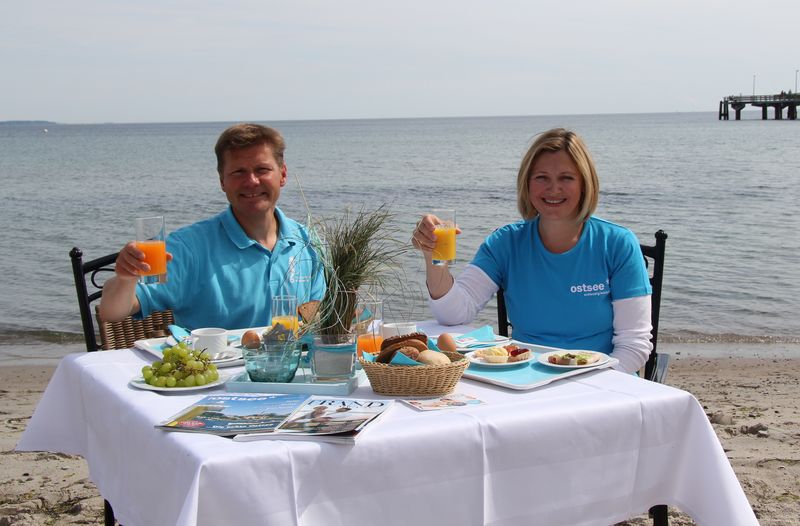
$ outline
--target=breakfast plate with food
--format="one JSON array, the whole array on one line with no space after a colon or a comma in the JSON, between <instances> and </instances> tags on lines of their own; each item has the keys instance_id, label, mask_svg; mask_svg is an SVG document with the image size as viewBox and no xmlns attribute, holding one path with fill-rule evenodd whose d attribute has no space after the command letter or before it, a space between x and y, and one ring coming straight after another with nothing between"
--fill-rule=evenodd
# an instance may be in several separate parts
<instances>
[{"instance_id":1,"label":"breakfast plate with food","mask_svg":"<svg viewBox=\"0 0 800 526\"><path fill-rule=\"evenodd\" d=\"M558 351L553 351L541 354L538 358L539 363L548 366L558 368L567 368L571 369L578 368L590 368L599 366L608 362L609 356L603 353L594 351L578 350L560 350Z\"/></svg>"},{"instance_id":2,"label":"breakfast plate with food","mask_svg":"<svg viewBox=\"0 0 800 526\"><path fill-rule=\"evenodd\" d=\"M508 345L504 347L498 346L475 350L467 353L466 356L471 364L490 367L511 367L526 364L534 360L534 355L530 349L522 348L515 345Z\"/></svg>"}]
</instances>

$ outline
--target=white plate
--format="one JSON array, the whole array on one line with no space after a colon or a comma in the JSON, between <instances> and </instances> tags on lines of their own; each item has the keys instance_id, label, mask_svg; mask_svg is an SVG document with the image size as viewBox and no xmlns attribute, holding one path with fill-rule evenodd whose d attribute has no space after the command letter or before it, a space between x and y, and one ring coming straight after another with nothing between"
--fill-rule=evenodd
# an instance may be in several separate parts
<instances>
[{"instance_id":1,"label":"white plate","mask_svg":"<svg viewBox=\"0 0 800 526\"><path fill-rule=\"evenodd\" d=\"M211 361L211 363L220 366L224 366L228 365L233 362L241 361L243 357L241 348L234 347L228 346L225 351L221 352L222 356L218 358Z\"/></svg>"},{"instance_id":2,"label":"white plate","mask_svg":"<svg viewBox=\"0 0 800 526\"><path fill-rule=\"evenodd\" d=\"M545 353L538 356L539 363L550 367L568 369L575 369L592 368L604 364L609 360L609 356L603 353L593 351L577 350L560 350ZM548 357L552 355L560 355L568 352L575 354L579 353L586 354L599 355L600 359L594 363L583 365L561 365L548 362Z\"/></svg>"},{"instance_id":3,"label":"white plate","mask_svg":"<svg viewBox=\"0 0 800 526\"><path fill-rule=\"evenodd\" d=\"M494 363L485 362L483 359L475 355L476 351L471 351L465 355L471 363L483 366L490 367L509 367L516 366L528 363L535 359L535 355L531 351L531 355L528 359L514 362Z\"/></svg>"},{"instance_id":4,"label":"white plate","mask_svg":"<svg viewBox=\"0 0 800 526\"><path fill-rule=\"evenodd\" d=\"M220 375L217 381L200 386L186 387L158 387L147 384L142 376L138 376L130 380L129 385L135 388L145 390L165 392L187 392L201 390L223 385L230 377L226 375Z\"/></svg>"},{"instance_id":5,"label":"white plate","mask_svg":"<svg viewBox=\"0 0 800 526\"><path fill-rule=\"evenodd\" d=\"M459 352L465 353L473 350L495 346L503 346L507 345L511 342L511 338L499 335L495 335L493 341L482 341L476 340L464 346L460 346L458 341L456 341L457 346L456 350ZM459 337L454 335L454 339Z\"/></svg>"}]
</instances>

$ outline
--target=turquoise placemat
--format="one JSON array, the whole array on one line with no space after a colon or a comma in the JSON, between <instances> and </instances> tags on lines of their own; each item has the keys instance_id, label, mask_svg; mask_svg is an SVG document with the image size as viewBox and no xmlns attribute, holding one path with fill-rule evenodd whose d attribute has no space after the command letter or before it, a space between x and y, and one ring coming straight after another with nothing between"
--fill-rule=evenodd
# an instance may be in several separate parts
<instances>
[{"instance_id":1,"label":"turquoise placemat","mask_svg":"<svg viewBox=\"0 0 800 526\"><path fill-rule=\"evenodd\" d=\"M532 389L560 379L587 373L595 370L607 368L617 364L618 360L612 358L600 365L589 368L563 369L546 366L536 361L538 354L533 361L518 366L498 367L485 366L472 363L464 373L463 377L517 390L523 390Z\"/></svg>"}]
</instances>

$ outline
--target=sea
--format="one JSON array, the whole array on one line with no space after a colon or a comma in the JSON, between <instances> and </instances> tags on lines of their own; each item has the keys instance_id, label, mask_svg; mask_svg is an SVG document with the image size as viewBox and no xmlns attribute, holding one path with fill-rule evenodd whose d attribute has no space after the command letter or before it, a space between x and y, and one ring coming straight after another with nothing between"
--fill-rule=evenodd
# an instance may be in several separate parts
<instances>
[{"instance_id":1,"label":"sea","mask_svg":"<svg viewBox=\"0 0 800 526\"><path fill-rule=\"evenodd\" d=\"M740 121L718 121L716 113L679 113L296 121L264 122L285 134L289 179L278 204L291 218L314 223L385 206L394 217L386 235L407 243L416 221L432 208L455 208L461 230L455 274L469 262L484 238L496 228L519 219L515 203L515 182L519 161L535 135L552 127L568 127L582 136L593 154L600 180L600 202L596 215L630 228L642 242L652 243L659 228L668 233L659 345L715 354L800 355L800 215L800 121L763 121L752 115ZM0 217L5 241L0 244L0 261L6 270L0 278L0 364L54 364L67 353L85 349L68 252L78 246L89 260L115 251L134 236L134 217L164 215L170 231L222 211L227 203L219 185L213 146L229 122L125 124L64 124L36 122L0 124ZM420 253L408 250L385 290L374 292L384 298L386 321L429 318ZM491 301L473 324L496 324L495 303Z\"/></svg>"}]
</instances>

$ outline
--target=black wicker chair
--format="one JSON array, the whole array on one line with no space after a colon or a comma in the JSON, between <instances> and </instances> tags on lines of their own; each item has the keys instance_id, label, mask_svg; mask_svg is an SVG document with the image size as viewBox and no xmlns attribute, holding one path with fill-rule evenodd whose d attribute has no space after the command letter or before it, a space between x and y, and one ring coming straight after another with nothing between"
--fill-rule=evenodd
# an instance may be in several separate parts
<instances>
[{"instance_id":1,"label":"black wicker chair","mask_svg":"<svg viewBox=\"0 0 800 526\"><path fill-rule=\"evenodd\" d=\"M662 290L666 240L668 236L662 229L655 233L656 245L640 245L646 265L651 272L650 281L652 287L651 306L651 313L652 333L651 340L653 347L645 366L644 377L649 380L664 384L667 373L670 355L657 352L657 341ZM508 336L511 325L508 320L502 288L497 294L498 334ZM667 505L658 505L650 508L650 514L653 519L653 526L668 526Z\"/></svg>"},{"instance_id":2,"label":"black wicker chair","mask_svg":"<svg viewBox=\"0 0 800 526\"><path fill-rule=\"evenodd\" d=\"M93 318L91 304L102 296L103 281L101 274L113 275L115 261L118 253L113 253L87 262L83 262L83 252L75 246L69 253L71 260L78 302L86 346L88 352L103 350L131 348L135 340L166 335L167 325L173 323L172 311L160 311L152 313L144 319L135 319L130 316L119 322L104 322L100 320L96 310ZM108 501L104 499L104 525L111 526L115 524L113 509ZM101 345L97 344L97 334L94 323L95 317L98 322ZM90 284L94 289L90 294L89 290Z\"/></svg>"}]
</instances>

